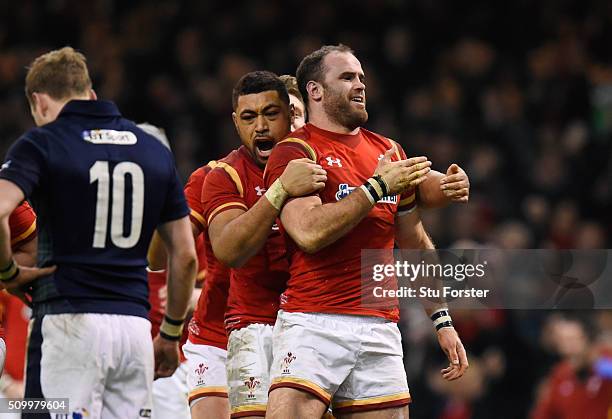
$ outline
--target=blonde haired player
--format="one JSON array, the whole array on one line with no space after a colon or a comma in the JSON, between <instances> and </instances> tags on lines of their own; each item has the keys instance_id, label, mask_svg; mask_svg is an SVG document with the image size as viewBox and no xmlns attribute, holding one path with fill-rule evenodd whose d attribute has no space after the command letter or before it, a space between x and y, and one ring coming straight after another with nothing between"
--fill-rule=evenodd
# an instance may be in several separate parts
<instances>
[{"instance_id":1,"label":"blonde haired player","mask_svg":"<svg viewBox=\"0 0 612 419\"><path fill-rule=\"evenodd\" d=\"M154 376L170 376L179 364L178 342L195 278L197 263L185 200L170 152L155 138L124 118L112 102L98 100L92 88L85 57L67 46L40 56L31 64L26 77L26 95L37 127L25 133L10 149L0 172L0 266L4 286L13 291L28 283L32 286L33 323L28 354L26 397L70 398L70 413L109 418L149 417L151 412L151 388ZM147 248L156 227L167 246L169 257L168 304L159 335L151 345L149 333L146 269ZM46 268L26 268L15 262L8 244L9 232L5 220L18 204L28 197L33 197L39 221L39 265Z\"/></svg>"}]
</instances>

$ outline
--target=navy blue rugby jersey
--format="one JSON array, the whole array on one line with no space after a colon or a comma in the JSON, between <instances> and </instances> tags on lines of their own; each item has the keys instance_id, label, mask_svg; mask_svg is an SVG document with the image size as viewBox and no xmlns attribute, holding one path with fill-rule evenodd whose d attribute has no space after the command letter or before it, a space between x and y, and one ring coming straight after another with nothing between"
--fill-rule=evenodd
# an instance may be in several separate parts
<instances>
[{"instance_id":1,"label":"navy blue rugby jersey","mask_svg":"<svg viewBox=\"0 0 612 419\"><path fill-rule=\"evenodd\" d=\"M67 103L55 121L27 132L10 149L0 172L0 177L16 184L33 203L38 215L39 237L39 266L57 265L58 269L52 276L36 281L33 291L34 315L55 313L86 312L136 315L146 317L149 309L145 266L147 249L155 228L160 224L187 216L188 210L171 152L157 139L122 117L113 102L98 100L74 100Z\"/></svg>"}]
</instances>

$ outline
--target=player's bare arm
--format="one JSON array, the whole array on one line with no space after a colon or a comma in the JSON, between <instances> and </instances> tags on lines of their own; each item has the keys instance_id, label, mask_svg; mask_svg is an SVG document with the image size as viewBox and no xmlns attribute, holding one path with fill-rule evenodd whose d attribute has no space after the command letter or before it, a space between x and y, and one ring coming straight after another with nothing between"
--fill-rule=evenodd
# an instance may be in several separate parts
<instances>
[{"instance_id":1,"label":"player's bare arm","mask_svg":"<svg viewBox=\"0 0 612 419\"><path fill-rule=\"evenodd\" d=\"M31 267L36 265L37 259L37 254L38 238L34 236L34 238L21 245L14 251L13 256L18 265L22 266Z\"/></svg>"},{"instance_id":2,"label":"player's bare arm","mask_svg":"<svg viewBox=\"0 0 612 419\"><path fill-rule=\"evenodd\" d=\"M210 223L208 232L215 257L228 266L233 267L240 267L261 249L268 237L270 230L276 219L280 209L288 197L300 196L314 192L323 188L327 179L325 170L319 165L308 159L291 160L280 177L254 206L247 211L240 209L231 209L218 214Z\"/></svg>"},{"instance_id":3,"label":"player's bare arm","mask_svg":"<svg viewBox=\"0 0 612 419\"><path fill-rule=\"evenodd\" d=\"M441 349L443 350L450 362L449 366L441 371L443 378L450 381L460 378L465 372L469 366L465 349L454 327L442 327L437 330L437 336ZM400 249L435 249L433 243L424 228L417 209L408 213L396 217L396 236L395 240L397 245ZM430 316L439 309L448 309L444 303L439 306L431 309L426 309L427 315Z\"/></svg>"},{"instance_id":4,"label":"player's bare arm","mask_svg":"<svg viewBox=\"0 0 612 419\"><path fill-rule=\"evenodd\" d=\"M375 203L363 188L358 188L346 198L336 202L323 205L319 197L308 197L296 199L286 204L281 213L281 220L288 233L301 249L308 253L314 253L333 243L353 229L369 212ZM425 179L425 175L429 172L431 163L424 157L415 157L410 159L392 162L391 158L396 151L392 149L387 151L379 163L374 175L380 177L387 187L387 195L400 194L409 188L418 186Z\"/></svg>"},{"instance_id":5,"label":"player's bare arm","mask_svg":"<svg viewBox=\"0 0 612 419\"><path fill-rule=\"evenodd\" d=\"M158 231L156 230L153 235L151 242L149 246L147 256L148 268L153 271L157 271L166 269L167 263L167 253L164 244L159 235ZM203 231L192 222L191 226L194 242Z\"/></svg>"},{"instance_id":6,"label":"player's bare arm","mask_svg":"<svg viewBox=\"0 0 612 419\"><path fill-rule=\"evenodd\" d=\"M22 266L15 260L11 249L10 238L9 217L14 210L25 198L22 190L13 183L6 180L0 179L0 207L0 279L3 286L10 292L19 292L19 288L41 277L51 274L55 269L55 267L39 268Z\"/></svg>"},{"instance_id":7,"label":"player's bare arm","mask_svg":"<svg viewBox=\"0 0 612 419\"><path fill-rule=\"evenodd\" d=\"M426 208L438 208L446 206L452 203L467 203L469 199L470 185L469 178L465 171L457 164L453 163L448 168L446 174L433 170L427 175L427 179L418 187L418 197L419 207Z\"/></svg>"},{"instance_id":8,"label":"player's bare arm","mask_svg":"<svg viewBox=\"0 0 612 419\"><path fill-rule=\"evenodd\" d=\"M180 330L171 333L179 338L168 339L166 334L162 334L165 325L170 329L180 329L187 313L194 286L197 269L197 259L195 251L195 246L188 216L158 226L158 231L168 253L168 268L166 316L162 325L160 334L154 339L155 369L155 377L167 377L172 375L180 363L178 344L180 337Z\"/></svg>"},{"instance_id":9,"label":"player's bare arm","mask_svg":"<svg viewBox=\"0 0 612 419\"><path fill-rule=\"evenodd\" d=\"M195 245L188 216L162 224L158 228L159 235L163 241L168 253L168 278L167 283L168 291L166 315L174 319L184 319L186 315L195 281L197 270L197 258L195 250Z\"/></svg>"}]
</instances>

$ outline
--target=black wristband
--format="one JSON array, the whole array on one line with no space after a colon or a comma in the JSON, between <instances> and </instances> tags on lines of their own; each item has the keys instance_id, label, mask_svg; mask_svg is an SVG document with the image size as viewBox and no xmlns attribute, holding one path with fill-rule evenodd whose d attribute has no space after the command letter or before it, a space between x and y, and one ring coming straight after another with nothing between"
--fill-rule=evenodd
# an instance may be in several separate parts
<instances>
[{"instance_id":1,"label":"black wristband","mask_svg":"<svg viewBox=\"0 0 612 419\"><path fill-rule=\"evenodd\" d=\"M441 323L436 326L436 331L437 331L444 327L453 327L453 325L452 321L447 321L442 323Z\"/></svg>"},{"instance_id":2,"label":"black wristband","mask_svg":"<svg viewBox=\"0 0 612 419\"><path fill-rule=\"evenodd\" d=\"M440 310L431 315L431 320L434 321L439 318L445 316L449 316L449 312L446 310Z\"/></svg>"},{"instance_id":3,"label":"black wristband","mask_svg":"<svg viewBox=\"0 0 612 419\"><path fill-rule=\"evenodd\" d=\"M364 185L368 192L370 194L374 201L374 203L378 202L381 198L376 190L373 185L366 181L364 184Z\"/></svg>"},{"instance_id":4,"label":"black wristband","mask_svg":"<svg viewBox=\"0 0 612 419\"><path fill-rule=\"evenodd\" d=\"M164 320L168 323L174 326L182 326L185 320L184 319L180 320L176 320L171 318L166 315L164 315Z\"/></svg>"},{"instance_id":5,"label":"black wristband","mask_svg":"<svg viewBox=\"0 0 612 419\"><path fill-rule=\"evenodd\" d=\"M381 176L382 175L376 175L371 178L377 181L383 192L383 197L389 196L388 195L388 190L386 182L385 182Z\"/></svg>"},{"instance_id":6,"label":"black wristband","mask_svg":"<svg viewBox=\"0 0 612 419\"><path fill-rule=\"evenodd\" d=\"M181 336L174 336L167 334L160 330L159 335L163 338L167 340L174 341L179 341L181 338Z\"/></svg>"}]
</instances>

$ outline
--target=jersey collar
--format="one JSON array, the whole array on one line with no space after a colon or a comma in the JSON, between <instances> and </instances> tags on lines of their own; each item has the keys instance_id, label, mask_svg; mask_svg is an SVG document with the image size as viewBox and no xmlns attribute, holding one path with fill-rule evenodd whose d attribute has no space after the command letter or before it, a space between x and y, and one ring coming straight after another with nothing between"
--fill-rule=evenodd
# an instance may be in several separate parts
<instances>
[{"instance_id":1,"label":"jersey collar","mask_svg":"<svg viewBox=\"0 0 612 419\"><path fill-rule=\"evenodd\" d=\"M319 136L336 141L342 143L347 146L353 148L357 146L360 142L362 138L362 131L360 128L356 134L344 134L328 131L323 129L316 126L311 123L307 123L304 128L319 135Z\"/></svg>"},{"instance_id":2,"label":"jersey collar","mask_svg":"<svg viewBox=\"0 0 612 419\"><path fill-rule=\"evenodd\" d=\"M120 117L121 115L117 107L113 102L104 100L71 100L62 109L59 116L70 114L74 114L103 117Z\"/></svg>"}]
</instances>

